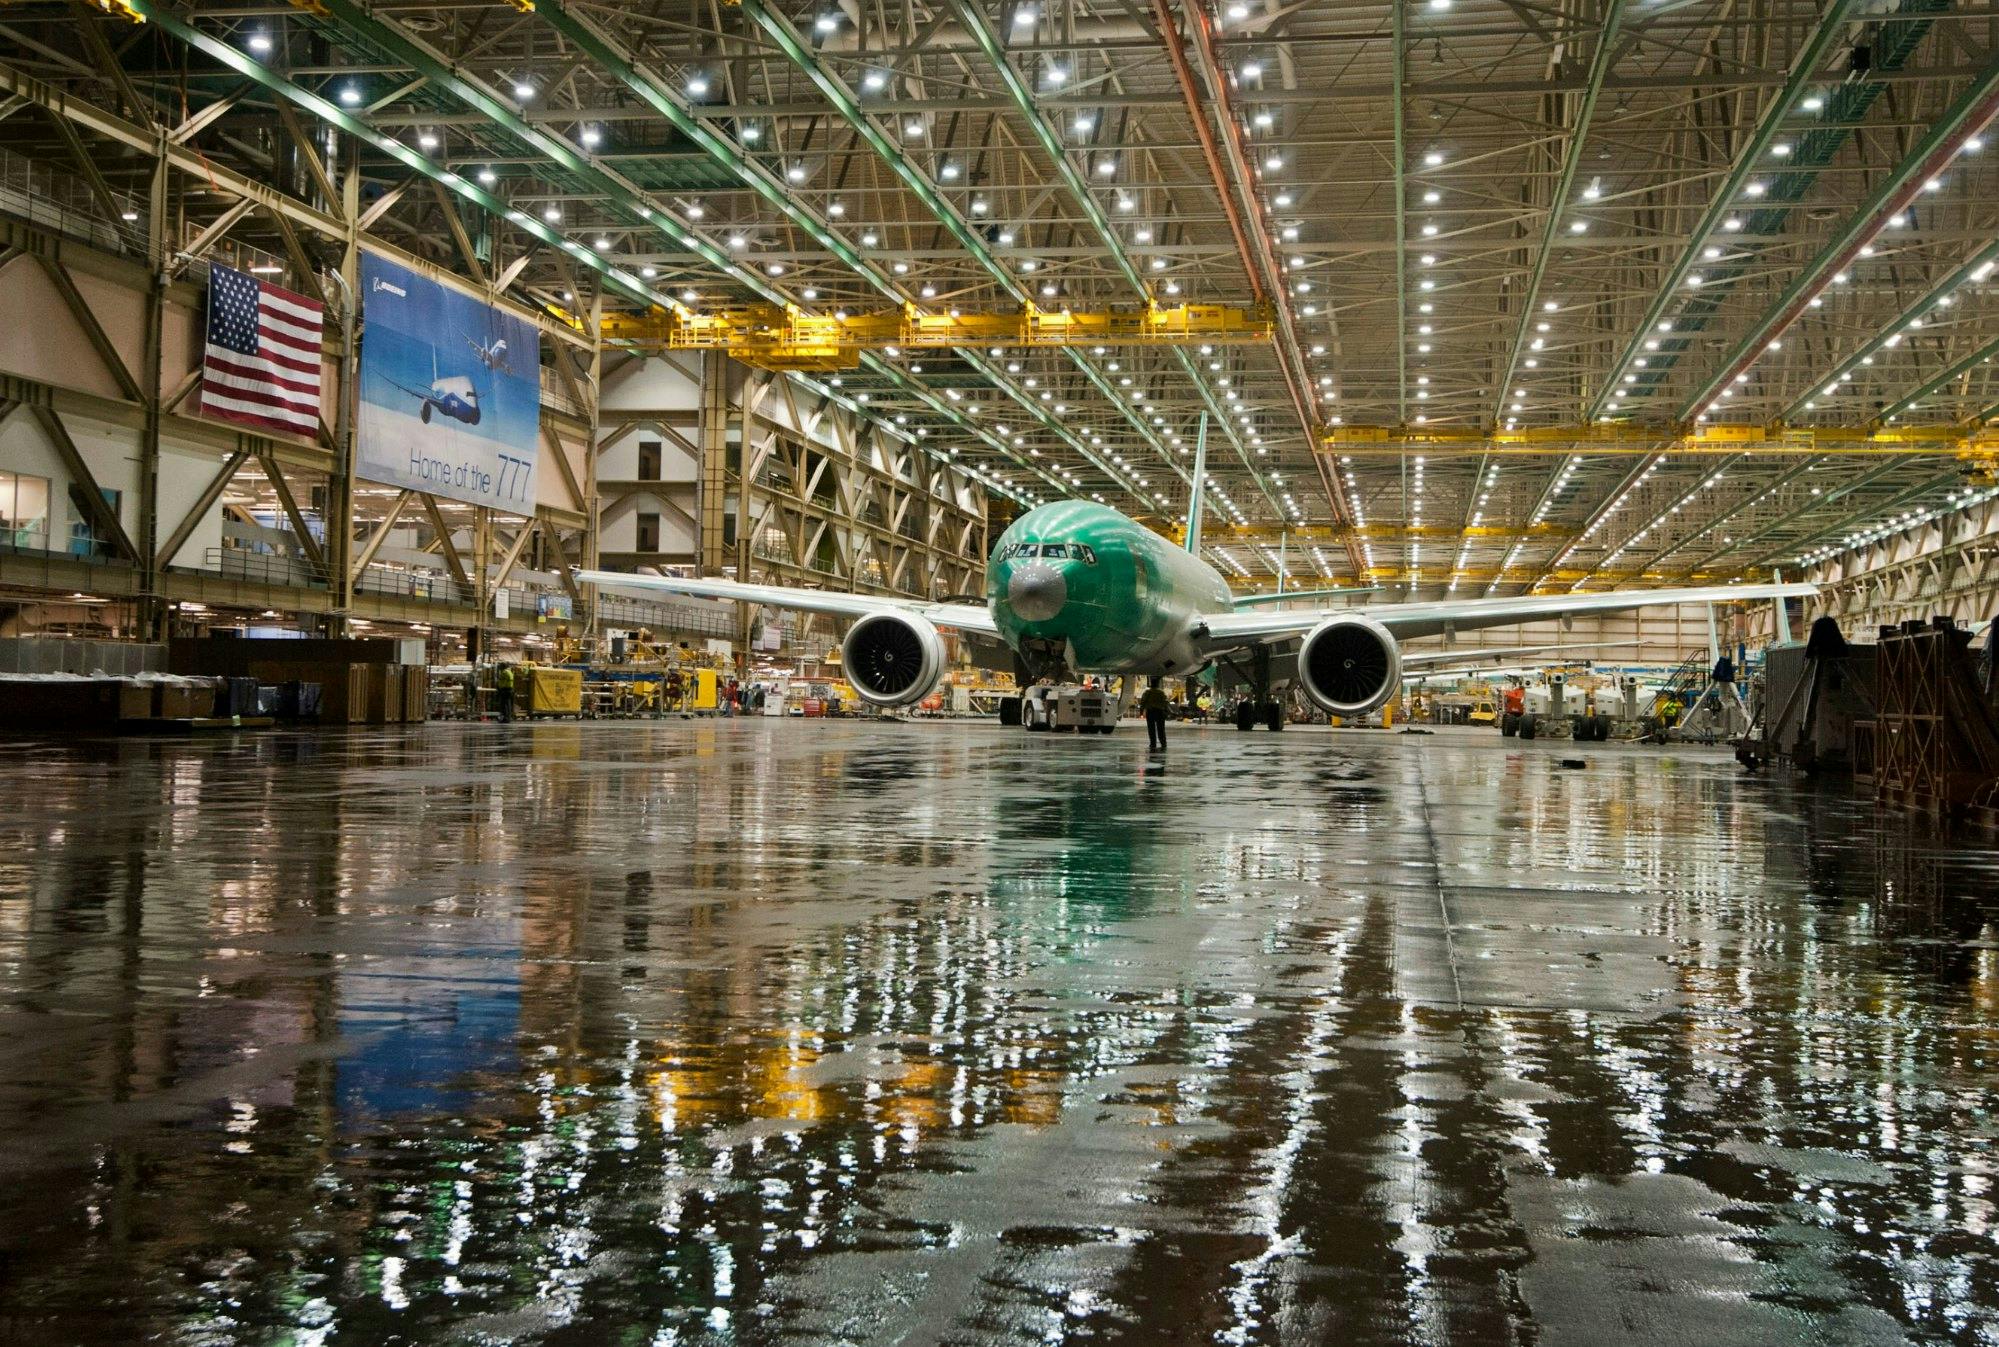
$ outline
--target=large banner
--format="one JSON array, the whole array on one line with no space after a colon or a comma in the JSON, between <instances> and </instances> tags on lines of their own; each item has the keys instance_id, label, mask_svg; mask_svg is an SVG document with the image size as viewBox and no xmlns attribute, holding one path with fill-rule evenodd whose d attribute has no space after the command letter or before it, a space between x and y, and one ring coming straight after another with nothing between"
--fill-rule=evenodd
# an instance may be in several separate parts
<instances>
[{"instance_id":1,"label":"large banner","mask_svg":"<svg viewBox=\"0 0 1999 1347\"><path fill-rule=\"evenodd\" d=\"M534 512L539 439L540 383L538 332L528 322L366 251L361 270L364 331L360 353L357 476L521 514Z\"/></svg>"}]
</instances>

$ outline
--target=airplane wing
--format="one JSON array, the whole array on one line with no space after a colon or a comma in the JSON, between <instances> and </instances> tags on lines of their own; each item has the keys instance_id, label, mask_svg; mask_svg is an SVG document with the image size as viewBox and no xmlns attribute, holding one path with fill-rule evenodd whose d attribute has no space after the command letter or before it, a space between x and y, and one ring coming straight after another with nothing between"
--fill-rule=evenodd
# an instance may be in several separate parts
<instances>
[{"instance_id":1,"label":"airplane wing","mask_svg":"<svg viewBox=\"0 0 1999 1347\"><path fill-rule=\"evenodd\" d=\"M1335 588L1237 596L1233 601L1235 607L1239 609L1265 605L1286 603L1312 598L1359 595L1383 592L1383 587L1355 587L1346 589Z\"/></svg>"},{"instance_id":2,"label":"airplane wing","mask_svg":"<svg viewBox=\"0 0 1999 1347\"><path fill-rule=\"evenodd\" d=\"M1637 646L1642 642L1629 641L1531 645L1473 648L1448 648L1439 651L1403 652L1401 658L1405 667L1421 667L1434 664L1461 664L1474 671L1478 669L1478 660L1512 658L1524 655L1549 653L1592 652Z\"/></svg>"},{"instance_id":3,"label":"airplane wing","mask_svg":"<svg viewBox=\"0 0 1999 1347\"><path fill-rule=\"evenodd\" d=\"M1400 639L1596 613L1623 611L1650 606L1747 601L1812 596L1818 591L1812 584L1717 585L1703 588L1611 591L1334 608L1289 612L1240 611L1211 615L1203 620L1206 631L1204 646L1210 653L1299 637L1332 616L1360 614L1379 623Z\"/></svg>"},{"instance_id":4,"label":"airplane wing","mask_svg":"<svg viewBox=\"0 0 1999 1347\"><path fill-rule=\"evenodd\" d=\"M643 575L619 572L578 571L578 580L620 590L647 590L750 603L792 610L854 617L891 609L923 617L938 626L975 634L998 635L990 610L979 604L941 603L905 598L743 583L714 579Z\"/></svg>"}]
</instances>

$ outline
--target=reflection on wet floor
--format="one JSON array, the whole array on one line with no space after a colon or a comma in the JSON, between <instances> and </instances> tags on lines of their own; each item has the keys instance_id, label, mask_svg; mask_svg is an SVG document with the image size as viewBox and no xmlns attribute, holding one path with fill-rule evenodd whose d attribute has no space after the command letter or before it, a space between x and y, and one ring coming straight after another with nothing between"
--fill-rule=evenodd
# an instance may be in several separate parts
<instances>
[{"instance_id":1,"label":"reflection on wet floor","mask_svg":"<svg viewBox=\"0 0 1999 1347\"><path fill-rule=\"evenodd\" d=\"M1723 756L1598 748L1584 773L1494 736L1181 733L1163 762L1137 740L1051 741L989 726L751 722L418 728L224 741L0 746L14 804L0 820L1 1320L24 1341L742 1343L1850 1343L1999 1341L1999 1204L1991 1145L1999 1072L1999 853L1911 838L1850 797L1744 777Z\"/></svg>"}]
</instances>

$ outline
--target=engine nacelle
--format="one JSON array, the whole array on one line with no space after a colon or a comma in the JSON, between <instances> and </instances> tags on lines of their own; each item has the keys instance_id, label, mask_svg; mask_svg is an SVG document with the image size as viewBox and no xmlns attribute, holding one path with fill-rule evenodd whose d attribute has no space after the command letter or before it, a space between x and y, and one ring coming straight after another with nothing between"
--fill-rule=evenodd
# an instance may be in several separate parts
<instances>
[{"instance_id":1,"label":"engine nacelle","mask_svg":"<svg viewBox=\"0 0 1999 1347\"><path fill-rule=\"evenodd\" d=\"M928 695L941 681L945 668L946 652L940 633L929 620L914 614L890 610L868 614L855 623L841 644L844 676L861 698L875 705L894 707L913 703Z\"/></svg>"},{"instance_id":2,"label":"engine nacelle","mask_svg":"<svg viewBox=\"0 0 1999 1347\"><path fill-rule=\"evenodd\" d=\"M1365 617L1354 615L1329 618L1306 635L1298 653L1298 673L1305 692L1318 707L1335 716L1358 716L1382 706L1396 694L1401 680L1401 661L1398 643L1382 625Z\"/></svg>"}]
</instances>

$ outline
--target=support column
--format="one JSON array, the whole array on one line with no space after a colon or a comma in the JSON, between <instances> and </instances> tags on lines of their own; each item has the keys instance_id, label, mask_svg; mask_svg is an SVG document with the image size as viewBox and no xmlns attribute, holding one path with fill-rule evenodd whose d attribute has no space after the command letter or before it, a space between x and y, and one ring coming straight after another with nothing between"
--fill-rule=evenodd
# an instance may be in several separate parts
<instances>
[{"instance_id":1,"label":"support column","mask_svg":"<svg viewBox=\"0 0 1999 1347\"><path fill-rule=\"evenodd\" d=\"M592 350L586 390L588 401L586 415L588 424L585 436L584 501L585 522L579 548L582 568L596 570L600 563L599 527L602 507L597 486L598 466L598 444L601 433L602 323L603 303L601 286L592 299L590 330L592 334ZM594 585L586 589L589 610L581 630L594 633L597 625ZM551 525L547 540L559 549L561 544Z\"/></svg>"},{"instance_id":2,"label":"support column","mask_svg":"<svg viewBox=\"0 0 1999 1347\"><path fill-rule=\"evenodd\" d=\"M472 580L475 602L475 613L472 629L468 635L468 647L482 655L486 654L487 634L491 615L492 589L490 584L492 559L492 509L485 506L474 506L472 550L474 559Z\"/></svg>"},{"instance_id":3,"label":"support column","mask_svg":"<svg viewBox=\"0 0 1999 1347\"><path fill-rule=\"evenodd\" d=\"M344 303L339 367L341 371L334 430L334 470L328 475L326 498L326 560L329 582L334 588L332 610L326 622L328 636L348 635L355 580L352 570L354 519L354 410L358 391L353 385L359 368L354 348L359 302L360 231L358 226L361 182L357 141L346 142L339 208L347 231L339 273Z\"/></svg>"},{"instance_id":4,"label":"support column","mask_svg":"<svg viewBox=\"0 0 1999 1347\"><path fill-rule=\"evenodd\" d=\"M140 637L154 642L167 636L166 608L161 577L158 480L161 453L163 380L163 328L169 254L166 231L170 175L164 137L159 140L148 193L147 243L149 272L146 305L142 383L144 406L137 502L140 515L139 562L141 569L141 594L135 615Z\"/></svg>"},{"instance_id":5,"label":"support column","mask_svg":"<svg viewBox=\"0 0 1999 1347\"><path fill-rule=\"evenodd\" d=\"M730 559L724 545L727 484L727 424L728 420L727 357L720 351L707 351L701 357L700 416L699 436L700 458L699 527L698 550L700 574L712 576L720 574ZM747 495L747 483L743 484L738 496ZM739 568L739 579L748 576Z\"/></svg>"}]
</instances>

